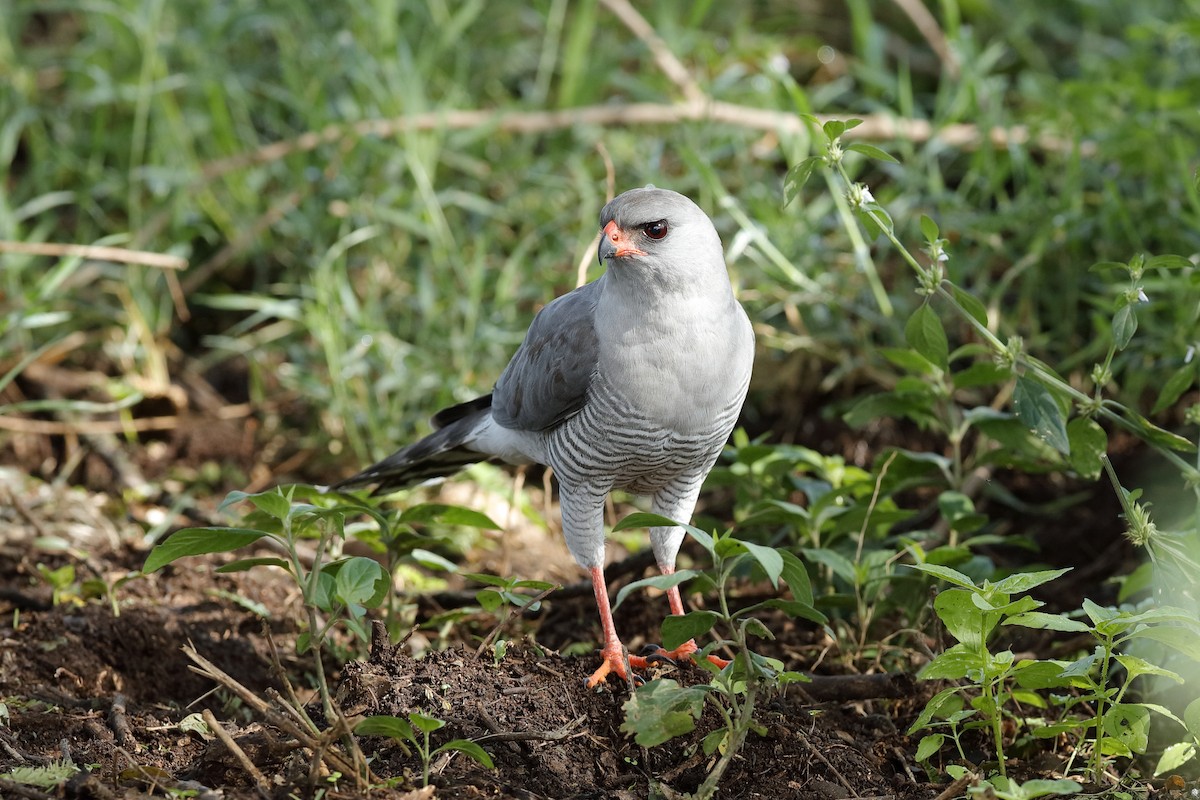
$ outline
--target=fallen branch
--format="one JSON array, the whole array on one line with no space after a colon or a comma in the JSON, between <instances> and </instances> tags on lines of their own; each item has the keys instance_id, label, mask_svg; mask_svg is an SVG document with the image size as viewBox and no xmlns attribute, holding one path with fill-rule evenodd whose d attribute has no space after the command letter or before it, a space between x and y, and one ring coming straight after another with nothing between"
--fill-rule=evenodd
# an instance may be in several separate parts
<instances>
[{"instance_id":1,"label":"fallen branch","mask_svg":"<svg viewBox=\"0 0 1200 800\"><path fill-rule=\"evenodd\" d=\"M294 153L311 151L321 146L354 137L374 136L387 139L403 133L436 130L489 129L507 133L536 134L584 126L614 127L702 122L794 135L808 133L808 123L795 113L739 105L704 98L673 103L636 103L595 105L553 111L445 110L333 125L209 163L201 175L206 181L251 166L277 161ZM902 139L917 142L937 140L953 148L974 149L986 144L1000 149L1029 144L1050 152L1070 152L1077 146L1084 157L1095 153L1095 143L1074 141L1047 134L1035 135L1025 126L982 128L974 124L957 123L938 128L926 120L899 118L883 114L863 115L861 125L844 133L844 140L879 140ZM819 122L846 118L851 115L816 115Z\"/></svg>"},{"instance_id":2,"label":"fallen branch","mask_svg":"<svg viewBox=\"0 0 1200 800\"><path fill-rule=\"evenodd\" d=\"M188 262L184 258L167 254L106 246L40 242L22 242L7 240L0 240L0 253L10 253L62 257L74 256L94 260L154 267L162 269L177 270L186 269Z\"/></svg>"},{"instance_id":3,"label":"fallen branch","mask_svg":"<svg viewBox=\"0 0 1200 800\"><path fill-rule=\"evenodd\" d=\"M215 717L211 710L204 708L202 715L205 722L217 738L234 757L254 782L255 788L260 797L269 800L269 795L267 791L268 783L261 771L257 768L238 744Z\"/></svg>"}]
</instances>

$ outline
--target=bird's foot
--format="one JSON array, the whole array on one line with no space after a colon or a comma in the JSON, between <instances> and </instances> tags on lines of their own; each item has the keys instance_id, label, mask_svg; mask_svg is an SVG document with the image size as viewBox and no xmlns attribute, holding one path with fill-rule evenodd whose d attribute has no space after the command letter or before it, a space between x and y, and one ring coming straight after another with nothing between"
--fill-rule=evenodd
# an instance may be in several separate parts
<instances>
[{"instance_id":1,"label":"bird's foot","mask_svg":"<svg viewBox=\"0 0 1200 800\"><path fill-rule=\"evenodd\" d=\"M591 689L605 682L610 674L624 681L629 675L625 668L626 664L624 650L619 647L606 647L601 650L602 662L600 666L589 678L586 682L587 688ZM633 681L638 684L644 683L644 679L636 672L648 669L652 665L656 663L674 663L659 647L653 646L655 650L644 655L628 655L628 664L631 670L635 671L632 675Z\"/></svg>"},{"instance_id":2,"label":"bird's foot","mask_svg":"<svg viewBox=\"0 0 1200 800\"><path fill-rule=\"evenodd\" d=\"M667 651L657 645L652 644L643 649L643 653L649 653L646 658L668 660L672 663L690 658L700 650L694 640L688 640L673 650ZM732 662L711 654L706 657L709 662L722 669Z\"/></svg>"}]
</instances>

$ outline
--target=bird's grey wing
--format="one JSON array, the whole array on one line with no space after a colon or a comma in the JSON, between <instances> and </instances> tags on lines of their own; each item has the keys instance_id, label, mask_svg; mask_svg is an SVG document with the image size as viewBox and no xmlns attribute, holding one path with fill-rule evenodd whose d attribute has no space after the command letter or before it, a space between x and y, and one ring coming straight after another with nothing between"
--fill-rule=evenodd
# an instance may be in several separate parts
<instances>
[{"instance_id":1,"label":"bird's grey wing","mask_svg":"<svg viewBox=\"0 0 1200 800\"><path fill-rule=\"evenodd\" d=\"M501 426L515 430L546 431L574 415L583 407L598 361L598 347L594 321L596 303L600 290L600 281L586 285L556 299L542 309L535 318L522 344L496 383L492 397L492 416Z\"/></svg>"}]
</instances>

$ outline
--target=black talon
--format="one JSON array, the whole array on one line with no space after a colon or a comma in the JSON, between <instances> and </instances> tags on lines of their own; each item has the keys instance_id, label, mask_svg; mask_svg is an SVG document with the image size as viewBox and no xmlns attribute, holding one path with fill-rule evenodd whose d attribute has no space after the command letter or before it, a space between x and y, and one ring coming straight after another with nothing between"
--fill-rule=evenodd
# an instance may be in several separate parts
<instances>
[{"instance_id":1,"label":"black talon","mask_svg":"<svg viewBox=\"0 0 1200 800\"><path fill-rule=\"evenodd\" d=\"M648 657L660 652L664 649L659 645L655 643L648 643L642 647L639 654L644 657Z\"/></svg>"}]
</instances>

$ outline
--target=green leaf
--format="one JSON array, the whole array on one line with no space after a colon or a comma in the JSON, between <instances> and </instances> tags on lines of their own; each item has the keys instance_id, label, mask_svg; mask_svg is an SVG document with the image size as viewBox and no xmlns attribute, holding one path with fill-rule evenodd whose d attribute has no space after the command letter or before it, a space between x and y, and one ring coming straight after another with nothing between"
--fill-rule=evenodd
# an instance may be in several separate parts
<instances>
[{"instance_id":1,"label":"green leaf","mask_svg":"<svg viewBox=\"0 0 1200 800\"><path fill-rule=\"evenodd\" d=\"M702 741L702 750L707 757L720 750L723 755L729 735L728 729L724 726L713 731L706 735Z\"/></svg>"},{"instance_id":2,"label":"green leaf","mask_svg":"<svg viewBox=\"0 0 1200 800\"><path fill-rule=\"evenodd\" d=\"M1185 364L1172 373L1164 384L1150 414L1158 414L1173 405L1192 383L1197 376L1197 368L1191 364Z\"/></svg>"},{"instance_id":3,"label":"green leaf","mask_svg":"<svg viewBox=\"0 0 1200 800\"><path fill-rule=\"evenodd\" d=\"M1157 641L1174 649L1195 661L1200 662L1200 638L1195 631L1179 627L1172 627L1160 625L1140 629L1131 634L1131 638L1139 638Z\"/></svg>"},{"instance_id":4,"label":"green leaf","mask_svg":"<svg viewBox=\"0 0 1200 800\"><path fill-rule=\"evenodd\" d=\"M664 618L661 626L662 646L668 650L673 650L688 641L703 635L710 630L720 617L717 613L705 610L695 610L683 615L670 615Z\"/></svg>"},{"instance_id":5,"label":"green leaf","mask_svg":"<svg viewBox=\"0 0 1200 800\"><path fill-rule=\"evenodd\" d=\"M934 610L952 636L957 640L972 649L979 649L995 624L995 614L991 615L993 621L988 625L988 614L976 606L973 592L963 589L952 589L939 593L934 600Z\"/></svg>"},{"instance_id":6,"label":"green leaf","mask_svg":"<svg viewBox=\"0 0 1200 800\"><path fill-rule=\"evenodd\" d=\"M454 573L458 571L458 566L447 559L437 554L422 548L414 548L409 553L409 557L425 568L435 570Z\"/></svg>"},{"instance_id":7,"label":"green leaf","mask_svg":"<svg viewBox=\"0 0 1200 800\"><path fill-rule=\"evenodd\" d=\"M777 588L779 579L784 569L784 559L776 548L766 546L747 541L740 541L740 543L755 561L759 563L773 587Z\"/></svg>"},{"instance_id":8,"label":"green leaf","mask_svg":"<svg viewBox=\"0 0 1200 800\"><path fill-rule=\"evenodd\" d=\"M452 505L431 503L417 505L405 510L400 517L400 522L410 524L434 522L449 525L456 525L484 529L500 530L501 526L496 523L485 514L474 510Z\"/></svg>"},{"instance_id":9,"label":"green leaf","mask_svg":"<svg viewBox=\"0 0 1200 800\"><path fill-rule=\"evenodd\" d=\"M1149 257L1145 263L1145 268L1163 268L1167 269L1184 268L1192 268L1194 265L1191 260L1183 256L1170 254Z\"/></svg>"},{"instance_id":10,"label":"green leaf","mask_svg":"<svg viewBox=\"0 0 1200 800\"><path fill-rule=\"evenodd\" d=\"M980 324L986 328L988 325L988 318L986 309L982 302L971 294L957 286L953 286L953 294L956 300L968 314Z\"/></svg>"},{"instance_id":11,"label":"green leaf","mask_svg":"<svg viewBox=\"0 0 1200 800\"><path fill-rule=\"evenodd\" d=\"M231 551L248 545L270 534L258 530L224 527L207 527L187 528L176 532L165 541L152 549L142 569L144 573L151 573L176 560L183 557Z\"/></svg>"},{"instance_id":12,"label":"green leaf","mask_svg":"<svg viewBox=\"0 0 1200 800\"><path fill-rule=\"evenodd\" d=\"M474 741L463 739L453 739L435 749L431 755L447 751L455 751L464 753L488 769L494 769L494 762L482 747Z\"/></svg>"},{"instance_id":13,"label":"green leaf","mask_svg":"<svg viewBox=\"0 0 1200 800\"><path fill-rule=\"evenodd\" d=\"M392 738L400 742L406 741L417 744L417 738L412 727L407 720L389 715L368 716L358 722L354 729L354 733L361 736L375 736Z\"/></svg>"},{"instance_id":14,"label":"green leaf","mask_svg":"<svg viewBox=\"0 0 1200 800\"><path fill-rule=\"evenodd\" d=\"M432 733L440 729L446 725L445 721L440 719L417 712L411 712L407 715L414 727L427 734Z\"/></svg>"},{"instance_id":15,"label":"green leaf","mask_svg":"<svg viewBox=\"0 0 1200 800\"><path fill-rule=\"evenodd\" d=\"M714 542L713 537L705 531L692 525L678 522L657 514L642 512L635 512L622 519L611 529L615 532L637 528L668 527L680 527L688 534L705 548L709 555L715 559Z\"/></svg>"},{"instance_id":16,"label":"green leaf","mask_svg":"<svg viewBox=\"0 0 1200 800\"><path fill-rule=\"evenodd\" d=\"M915 760L919 762L923 762L927 761L940 750L942 744L946 738L944 734L937 733L924 736L918 746L915 756Z\"/></svg>"},{"instance_id":17,"label":"green leaf","mask_svg":"<svg viewBox=\"0 0 1200 800\"><path fill-rule=\"evenodd\" d=\"M1062 615L1034 611L1030 611L1010 617L1004 621L1004 625L1018 625L1023 627L1056 631L1082 633L1090 631L1091 627L1081 621L1072 619Z\"/></svg>"},{"instance_id":18,"label":"green leaf","mask_svg":"<svg viewBox=\"0 0 1200 800\"><path fill-rule=\"evenodd\" d=\"M336 575L335 585L337 598L346 605L355 604L363 605L375 595L377 583L383 575L383 570L379 563L369 558L358 556L352 557L341 563Z\"/></svg>"},{"instance_id":19,"label":"green leaf","mask_svg":"<svg viewBox=\"0 0 1200 800\"><path fill-rule=\"evenodd\" d=\"M982 662L978 654L969 650L963 644L956 644L936 657L918 672L918 677L923 680L956 680L964 678L972 670L976 670L982 668Z\"/></svg>"},{"instance_id":20,"label":"green leaf","mask_svg":"<svg viewBox=\"0 0 1200 800\"><path fill-rule=\"evenodd\" d=\"M291 567L290 563L283 559L274 557L257 557L253 558L241 559L218 567L215 572L224 574L247 571L255 567L262 566L271 566L280 567L290 571Z\"/></svg>"},{"instance_id":21,"label":"green leaf","mask_svg":"<svg viewBox=\"0 0 1200 800\"><path fill-rule=\"evenodd\" d=\"M975 584L968 576L952 568L936 564L922 563L920 564L906 565L911 568L932 575L950 583L968 589L975 589Z\"/></svg>"},{"instance_id":22,"label":"green leaf","mask_svg":"<svg viewBox=\"0 0 1200 800\"><path fill-rule=\"evenodd\" d=\"M779 547L778 551L783 561L783 567L782 576L790 591L794 600L811 606L814 601L810 578L802 561L790 550Z\"/></svg>"},{"instance_id":23,"label":"green leaf","mask_svg":"<svg viewBox=\"0 0 1200 800\"><path fill-rule=\"evenodd\" d=\"M780 598L772 598L755 605L751 608L771 608L780 610L792 617L806 619L823 625L828 619L825 614L816 609L810 602L806 602L794 600L787 600ZM742 616L750 610L744 609L734 614L735 617Z\"/></svg>"},{"instance_id":24,"label":"green leaf","mask_svg":"<svg viewBox=\"0 0 1200 800\"><path fill-rule=\"evenodd\" d=\"M897 159L882 149L872 145L864 143L854 143L847 146L846 150L860 153L869 158L891 163L900 163Z\"/></svg>"},{"instance_id":25,"label":"green leaf","mask_svg":"<svg viewBox=\"0 0 1200 800\"><path fill-rule=\"evenodd\" d=\"M1198 741L1200 741L1200 698L1197 698L1188 704L1184 712L1184 723L1190 735Z\"/></svg>"},{"instance_id":26,"label":"green leaf","mask_svg":"<svg viewBox=\"0 0 1200 800\"><path fill-rule=\"evenodd\" d=\"M664 591L697 577L703 573L696 570L688 570L684 569L670 574L658 575L629 583L621 588L616 597L612 607L617 608L632 591L643 588L650 587L656 588Z\"/></svg>"},{"instance_id":27,"label":"green leaf","mask_svg":"<svg viewBox=\"0 0 1200 800\"><path fill-rule=\"evenodd\" d=\"M1179 742L1166 747L1155 768L1154 776L1157 777L1167 772L1174 772L1196 756L1196 745L1190 742Z\"/></svg>"},{"instance_id":28,"label":"green leaf","mask_svg":"<svg viewBox=\"0 0 1200 800\"><path fill-rule=\"evenodd\" d=\"M1127 681L1131 681L1139 676L1148 675L1154 675L1166 678L1178 684L1182 684L1184 680L1178 673L1156 665L1133 655L1119 653L1114 657L1126 670L1128 674Z\"/></svg>"},{"instance_id":29,"label":"green leaf","mask_svg":"<svg viewBox=\"0 0 1200 800\"><path fill-rule=\"evenodd\" d=\"M940 320L929 304L924 302L912 315L905 326L905 337L910 346L933 364L945 371L948 365L948 341Z\"/></svg>"},{"instance_id":30,"label":"green leaf","mask_svg":"<svg viewBox=\"0 0 1200 800\"><path fill-rule=\"evenodd\" d=\"M993 585L993 590L1006 594L1018 594L1027 592L1036 587L1052 581L1071 571L1074 568L1061 568L1063 569L1016 573L1006 577Z\"/></svg>"},{"instance_id":31,"label":"green leaf","mask_svg":"<svg viewBox=\"0 0 1200 800\"><path fill-rule=\"evenodd\" d=\"M1088 479L1097 479L1101 473L1108 442L1106 431L1091 418L1077 417L1069 422L1066 429L1070 448L1069 460L1073 469L1082 477Z\"/></svg>"},{"instance_id":32,"label":"green leaf","mask_svg":"<svg viewBox=\"0 0 1200 800\"><path fill-rule=\"evenodd\" d=\"M926 240L932 242L939 238L939 229L937 224L933 219L928 216L923 214L920 218L920 229Z\"/></svg>"},{"instance_id":33,"label":"green leaf","mask_svg":"<svg viewBox=\"0 0 1200 800\"><path fill-rule=\"evenodd\" d=\"M1065 415L1052 393L1041 383L1025 375L1021 375L1017 379L1014 395L1014 406L1016 414L1023 424L1039 438L1063 455L1069 455L1070 443L1066 432Z\"/></svg>"},{"instance_id":34,"label":"green leaf","mask_svg":"<svg viewBox=\"0 0 1200 800\"><path fill-rule=\"evenodd\" d=\"M1120 308L1113 317L1112 328L1115 344L1119 351L1126 348L1137 328L1137 319L1134 307L1131 303Z\"/></svg>"},{"instance_id":35,"label":"green leaf","mask_svg":"<svg viewBox=\"0 0 1200 800\"><path fill-rule=\"evenodd\" d=\"M503 595L499 592L491 589L479 590L475 595L476 600L483 609L489 613L493 613L503 605L504 599Z\"/></svg>"},{"instance_id":36,"label":"green leaf","mask_svg":"<svg viewBox=\"0 0 1200 800\"><path fill-rule=\"evenodd\" d=\"M1117 704L1112 706L1105 712L1102 724L1105 732L1119 741L1134 753L1144 753L1148 744L1148 735L1150 723L1150 712L1145 708L1135 704Z\"/></svg>"},{"instance_id":37,"label":"green leaf","mask_svg":"<svg viewBox=\"0 0 1200 800\"><path fill-rule=\"evenodd\" d=\"M832 142L840 137L845 131L847 127L846 123L839 120L829 120L821 127L828 141Z\"/></svg>"},{"instance_id":38,"label":"green leaf","mask_svg":"<svg viewBox=\"0 0 1200 800\"><path fill-rule=\"evenodd\" d=\"M286 519L291 509L291 502L289 498L283 495L282 491L278 489L273 489L261 493L246 495L244 499L248 499L261 511L278 520Z\"/></svg>"},{"instance_id":39,"label":"green leaf","mask_svg":"<svg viewBox=\"0 0 1200 800\"><path fill-rule=\"evenodd\" d=\"M812 156L805 159L788 169L784 181L784 206L789 205L794 200L817 167L823 163L823 158L819 156Z\"/></svg>"},{"instance_id":40,"label":"green leaf","mask_svg":"<svg viewBox=\"0 0 1200 800\"><path fill-rule=\"evenodd\" d=\"M636 689L631 698L623 706L625 718L620 728L622 732L634 734L635 740L640 746L652 747L694 730L695 721L702 712L706 695L711 689L711 685L703 684L684 688L672 679L657 679Z\"/></svg>"}]
</instances>

